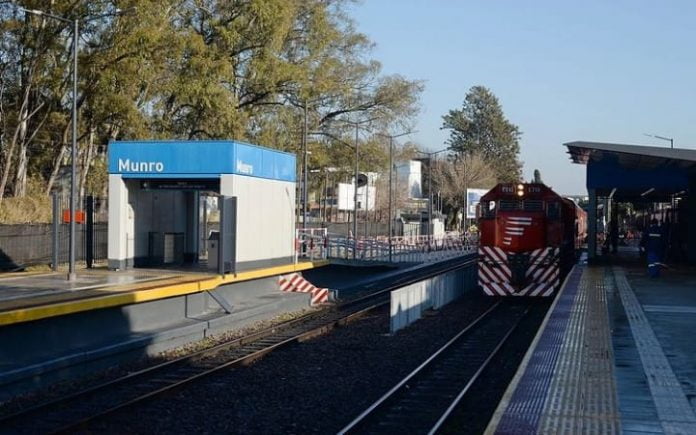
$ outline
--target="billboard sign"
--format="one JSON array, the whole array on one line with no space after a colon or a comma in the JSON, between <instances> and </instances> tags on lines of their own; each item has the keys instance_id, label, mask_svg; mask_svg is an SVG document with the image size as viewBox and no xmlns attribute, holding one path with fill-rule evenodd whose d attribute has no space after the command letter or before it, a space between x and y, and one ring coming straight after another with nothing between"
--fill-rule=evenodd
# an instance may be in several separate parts
<instances>
[{"instance_id":1,"label":"billboard sign","mask_svg":"<svg viewBox=\"0 0 696 435\"><path fill-rule=\"evenodd\" d=\"M476 207L479 203L480 199L483 195L489 191L489 189L478 189L475 188L471 189L467 189L466 198L467 209L466 212L466 219L476 219Z\"/></svg>"}]
</instances>

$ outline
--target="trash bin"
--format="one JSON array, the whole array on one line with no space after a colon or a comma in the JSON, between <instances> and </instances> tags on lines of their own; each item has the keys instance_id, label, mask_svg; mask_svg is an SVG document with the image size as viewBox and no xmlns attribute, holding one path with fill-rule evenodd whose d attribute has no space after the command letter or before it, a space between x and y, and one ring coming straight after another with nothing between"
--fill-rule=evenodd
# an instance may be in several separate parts
<instances>
[{"instance_id":1,"label":"trash bin","mask_svg":"<svg viewBox=\"0 0 696 435\"><path fill-rule=\"evenodd\" d=\"M164 233L162 258L164 264L183 264L184 260L184 233Z\"/></svg>"},{"instance_id":2,"label":"trash bin","mask_svg":"<svg viewBox=\"0 0 696 435\"><path fill-rule=\"evenodd\" d=\"M219 243L219 231L211 231L209 236L207 240L208 262L208 268L216 270L218 269Z\"/></svg>"}]
</instances>

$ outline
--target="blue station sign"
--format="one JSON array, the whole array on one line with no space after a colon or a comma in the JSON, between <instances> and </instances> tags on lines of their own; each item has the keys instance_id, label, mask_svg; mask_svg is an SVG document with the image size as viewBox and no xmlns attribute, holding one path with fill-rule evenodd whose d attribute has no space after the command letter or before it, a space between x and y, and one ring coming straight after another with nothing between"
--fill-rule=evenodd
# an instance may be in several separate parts
<instances>
[{"instance_id":1,"label":"blue station sign","mask_svg":"<svg viewBox=\"0 0 696 435\"><path fill-rule=\"evenodd\" d=\"M109 143L108 154L109 174L120 174L125 178L216 178L223 174L232 174L294 182L296 178L296 166L295 155L267 148L235 141L113 141Z\"/></svg>"}]
</instances>

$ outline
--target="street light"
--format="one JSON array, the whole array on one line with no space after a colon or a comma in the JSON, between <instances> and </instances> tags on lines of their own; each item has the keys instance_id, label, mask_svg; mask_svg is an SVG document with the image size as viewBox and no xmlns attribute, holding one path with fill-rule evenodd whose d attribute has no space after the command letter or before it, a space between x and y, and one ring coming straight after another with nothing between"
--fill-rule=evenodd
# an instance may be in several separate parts
<instances>
[{"instance_id":1,"label":"street light","mask_svg":"<svg viewBox=\"0 0 696 435\"><path fill-rule=\"evenodd\" d=\"M644 133L645 136L651 137L663 140L668 141L670 142L670 146L673 150L673 138L670 138L662 136Z\"/></svg>"},{"instance_id":2,"label":"street light","mask_svg":"<svg viewBox=\"0 0 696 435\"><path fill-rule=\"evenodd\" d=\"M333 134L324 131L308 132L309 135L318 135L325 136L343 145L355 150L355 164L354 187L354 206L353 229L354 245L353 254L353 258L356 258L357 234L357 200L358 178L358 160L359 156L358 151L358 130L356 127L356 138L355 145L351 145Z\"/></svg>"},{"instance_id":3,"label":"street light","mask_svg":"<svg viewBox=\"0 0 696 435\"><path fill-rule=\"evenodd\" d=\"M75 241L76 177L76 167L77 115L77 86L78 74L77 70L78 64L78 19L71 20L38 10L20 8L23 12L43 17L47 17L73 25L73 77L72 100L72 132L71 155L71 181L70 200L69 255L69 265L68 280L73 282L76 278L75 267Z\"/></svg>"},{"instance_id":4,"label":"street light","mask_svg":"<svg viewBox=\"0 0 696 435\"><path fill-rule=\"evenodd\" d=\"M78 71L78 59L79 23L78 18L73 19L69 19L55 15L40 10L19 8L19 10L32 15L50 18L73 25L73 75L72 98L72 131L71 154L71 181L70 200L69 255L69 262L68 281L76 281L75 262L75 235L76 231L75 222L76 198L76 171L77 149L77 93ZM132 11L136 8L129 8L125 10L116 9L114 13L104 14L91 17L84 21L89 21L108 16L119 15L127 11Z\"/></svg>"},{"instance_id":5,"label":"street light","mask_svg":"<svg viewBox=\"0 0 696 435\"><path fill-rule=\"evenodd\" d=\"M389 180L388 209L389 207L388 216L388 233L389 255L389 262L392 262L393 244L393 231L392 227L393 223L392 214L393 214L392 207L392 188L393 184L392 180L393 170L393 139L414 133L417 131L407 131L399 134L391 135L380 133L375 133L376 135L389 138Z\"/></svg>"},{"instance_id":6,"label":"street light","mask_svg":"<svg viewBox=\"0 0 696 435\"><path fill-rule=\"evenodd\" d=\"M307 102L305 99L303 106L303 134L302 138L303 144L303 191L302 193L303 197L302 201L303 205L303 219L302 226L303 232L306 232L307 225L308 205L307 203L308 199L308 152L307 148L308 140L307 141L308 132Z\"/></svg>"},{"instance_id":7,"label":"street light","mask_svg":"<svg viewBox=\"0 0 696 435\"><path fill-rule=\"evenodd\" d=\"M356 259L357 237L357 224L358 182L358 173L359 169L358 165L359 157L359 131L362 124L372 123L373 119L368 119L356 122L344 120L342 121L347 124L355 127L355 140L354 144L355 150L354 185L354 202L353 225L354 248L353 251L353 259ZM366 128L362 128L366 131L370 130Z\"/></svg>"},{"instance_id":8,"label":"street light","mask_svg":"<svg viewBox=\"0 0 696 435\"><path fill-rule=\"evenodd\" d=\"M444 149L432 152L416 151L419 153L428 156L428 189L429 193L428 204L428 245L429 251L431 247L432 231L432 203L433 199L432 192L432 157L437 154L449 151L449 148Z\"/></svg>"}]
</instances>

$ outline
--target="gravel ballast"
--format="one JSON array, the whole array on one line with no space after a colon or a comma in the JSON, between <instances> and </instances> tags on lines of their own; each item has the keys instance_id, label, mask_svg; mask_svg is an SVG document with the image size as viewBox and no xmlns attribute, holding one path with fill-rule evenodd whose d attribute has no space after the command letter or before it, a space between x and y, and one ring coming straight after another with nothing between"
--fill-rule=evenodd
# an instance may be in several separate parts
<instances>
[{"instance_id":1,"label":"gravel ballast","mask_svg":"<svg viewBox=\"0 0 696 435\"><path fill-rule=\"evenodd\" d=\"M425 317L410 327L394 335L388 335L388 315L386 309L368 316L325 336L276 351L249 367L226 371L152 402L134 407L91 425L90 430L112 433L334 433L342 428L446 342L465 325L493 303L492 299L470 294L465 300L461 300Z\"/></svg>"}]
</instances>

